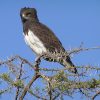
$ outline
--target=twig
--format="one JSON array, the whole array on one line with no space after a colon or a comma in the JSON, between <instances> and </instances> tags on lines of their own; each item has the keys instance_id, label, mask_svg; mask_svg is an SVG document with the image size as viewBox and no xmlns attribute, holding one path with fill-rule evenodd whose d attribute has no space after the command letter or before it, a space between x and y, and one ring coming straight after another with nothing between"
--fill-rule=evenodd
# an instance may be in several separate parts
<instances>
[{"instance_id":1,"label":"twig","mask_svg":"<svg viewBox=\"0 0 100 100\"><path fill-rule=\"evenodd\" d=\"M19 95L19 90L21 89L17 88L16 93L15 100L17 100Z\"/></svg>"},{"instance_id":2,"label":"twig","mask_svg":"<svg viewBox=\"0 0 100 100\"><path fill-rule=\"evenodd\" d=\"M0 61L0 65L6 64L15 60L17 58L13 57L12 58L7 60L8 61Z\"/></svg>"},{"instance_id":3,"label":"twig","mask_svg":"<svg viewBox=\"0 0 100 100\"><path fill-rule=\"evenodd\" d=\"M72 68L64 68L60 69L50 68L52 69L48 68L39 68L40 70L47 71L60 71L63 70L61 71L67 70ZM100 68L98 67L93 67L89 65L85 65L87 66L75 66L77 67L75 68L84 69L82 68L87 69L100 70Z\"/></svg>"},{"instance_id":4,"label":"twig","mask_svg":"<svg viewBox=\"0 0 100 100\"><path fill-rule=\"evenodd\" d=\"M19 100L23 100L23 99L25 96L27 92L33 83L34 81L35 83L36 79L37 79L41 76L40 75L37 75L33 76L33 78L31 80L26 86L23 90L22 95L21 95Z\"/></svg>"},{"instance_id":5,"label":"twig","mask_svg":"<svg viewBox=\"0 0 100 100\"><path fill-rule=\"evenodd\" d=\"M10 58L6 61L0 61L0 65L6 64L10 62L12 62L18 59L22 61L21 62L28 64L32 69L33 67L33 66L30 62L23 58L17 55L15 56L14 56Z\"/></svg>"},{"instance_id":6,"label":"twig","mask_svg":"<svg viewBox=\"0 0 100 100\"><path fill-rule=\"evenodd\" d=\"M21 62L21 65L19 66L21 66L19 74L17 78L17 80L21 79L22 73L23 62ZM15 99L16 100L18 99L19 93L20 88L18 87L17 87Z\"/></svg>"},{"instance_id":7,"label":"twig","mask_svg":"<svg viewBox=\"0 0 100 100\"><path fill-rule=\"evenodd\" d=\"M35 68L34 67L29 61L24 58L21 57L17 55L14 57L17 58L21 60L22 61L24 61L22 62L28 64L31 68Z\"/></svg>"},{"instance_id":8,"label":"twig","mask_svg":"<svg viewBox=\"0 0 100 100\"><path fill-rule=\"evenodd\" d=\"M100 91L98 91L92 98L92 100L94 100L99 94L100 96Z\"/></svg>"},{"instance_id":9,"label":"twig","mask_svg":"<svg viewBox=\"0 0 100 100\"><path fill-rule=\"evenodd\" d=\"M57 95L51 100L56 100L56 98L58 98L60 94L61 93L57 93Z\"/></svg>"},{"instance_id":10,"label":"twig","mask_svg":"<svg viewBox=\"0 0 100 100\"><path fill-rule=\"evenodd\" d=\"M69 55L74 53L78 53L78 52L91 50L98 49L100 49L100 46L96 46L98 47L85 48L79 47L81 48L74 49L68 52Z\"/></svg>"},{"instance_id":11,"label":"twig","mask_svg":"<svg viewBox=\"0 0 100 100\"><path fill-rule=\"evenodd\" d=\"M30 93L30 89L28 92L32 95L39 99L40 100L40 99L43 100L49 100L45 98L40 96L39 95L34 93Z\"/></svg>"},{"instance_id":12,"label":"twig","mask_svg":"<svg viewBox=\"0 0 100 100\"><path fill-rule=\"evenodd\" d=\"M52 100L52 87L50 81L48 84L49 88L48 86L49 89L48 92L50 99L51 100Z\"/></svg>"}]
</instances>

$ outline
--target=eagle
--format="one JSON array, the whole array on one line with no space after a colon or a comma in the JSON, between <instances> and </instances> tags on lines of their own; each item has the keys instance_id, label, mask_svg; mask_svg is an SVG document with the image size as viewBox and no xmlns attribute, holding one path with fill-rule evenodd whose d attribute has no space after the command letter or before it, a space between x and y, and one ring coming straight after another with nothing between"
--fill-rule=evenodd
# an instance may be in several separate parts
<instances>
[{"instance_id":1,"label":"eagle","mask_svg":"<svg viewBox=\"0 0 100 100\"><path fill-rule=\"evenodd\" d=\"M42 55L44 52L45 54L49 52L52 53L57 52L55 53L60 52L66 52L60 41L57 37L52 30L45 25L40 22L38 18L36 9L35 8L23 7L25 8L21 8L20 12L20 16L22 21L23 27L23 31L26 44L28 45L37 56ZM61 62L57 62L59 63L63 65L63 66L68 68L70 66L72 67L68 70L74 73L77 73L77 70L75 66L72 62L69 56L67 55L66 54L66 58L65 62L68 64L64 65L63 61L63 57ZM50 61L49 60L49 56L47 59L47 57L43 59Z\"/></svg>"}]
</instances>

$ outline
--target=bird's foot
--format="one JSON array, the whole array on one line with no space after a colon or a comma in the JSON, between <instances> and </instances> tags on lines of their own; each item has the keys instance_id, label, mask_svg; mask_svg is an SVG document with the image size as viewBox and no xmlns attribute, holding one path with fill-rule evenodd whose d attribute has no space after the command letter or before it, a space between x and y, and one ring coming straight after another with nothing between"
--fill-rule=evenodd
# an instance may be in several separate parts
<instances>
[{"instance_id":1,"label":"bird's foot","mask_svg":"<svg viewBox=\"0 0 100 100\"><path fill-rule=\"evenodd\" d=\"M36 57L35 62L35 66L39 66L41 61L41 58L45 55L40 55Z\"/></svg>"}]
</instances>

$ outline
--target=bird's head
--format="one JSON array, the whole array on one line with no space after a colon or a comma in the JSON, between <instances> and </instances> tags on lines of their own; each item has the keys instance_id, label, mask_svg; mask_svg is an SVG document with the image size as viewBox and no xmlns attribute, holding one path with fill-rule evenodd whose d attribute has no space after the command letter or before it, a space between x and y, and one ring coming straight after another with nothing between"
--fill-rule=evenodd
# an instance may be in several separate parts
<instances>
[{"instance_id":1,"label":"bird's head","mask_svg":"<svg viewBox=\"0 0 100 100\"><path fill-rule=\"evenodd\" d=\"M37 16L37 12L35 8L27 8L25 7L20 10L20 15L23 22L28 21L26 20L30 20L37 21L38 20Z\"/></svg>"}]
</instances>

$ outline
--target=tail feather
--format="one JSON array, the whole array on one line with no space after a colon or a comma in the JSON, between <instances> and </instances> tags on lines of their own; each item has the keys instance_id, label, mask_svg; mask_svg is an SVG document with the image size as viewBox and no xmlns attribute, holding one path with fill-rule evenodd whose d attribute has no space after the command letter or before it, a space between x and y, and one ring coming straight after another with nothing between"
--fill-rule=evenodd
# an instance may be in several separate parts
<instances>
[{"instance_id":1,"label":"tail feather","mask_svg":"<svg viewBox=\"0 0 100 100\"><path fill-rule=\"evenodd\" d=\"M70 57L67 56L66 59L64 59L62 58L57 61L57 60L50 58L47 57L45 58L44 59L51 62L54 61L52 62L57 62L64 66L65 67L71 72L77 74L78 74L78 72L75 66L72 62L70 58Z\"/></svg>"},{"instance_id":2,"label":"tail feather","mask_svg":"<svg viewBox=\"0 0 100 100\"><path fill-rule=\"evenodd\" d=\"M76 68L73 64L74 63L69 63L67 60L67 66L64 67L70 68L68 70L73 73L78 74L78 72Z\"/></svg>"},{"instance_id":3,"label":"tail feather","mask_svg":"<svg viewBox=\"0 0 100 100\"><path fill-rule=\"evenodd\" d=\"M72 62L70 58L71 57L67 57L67 59L65 60L63 60L63 66L67 68L68 68L69 71L73 73L78 74L78 72L75 66Z\"/></svg>"}]
</instances>

